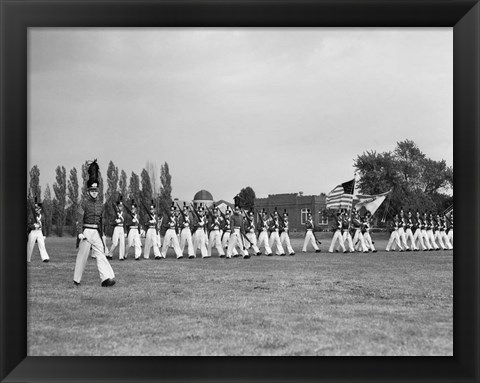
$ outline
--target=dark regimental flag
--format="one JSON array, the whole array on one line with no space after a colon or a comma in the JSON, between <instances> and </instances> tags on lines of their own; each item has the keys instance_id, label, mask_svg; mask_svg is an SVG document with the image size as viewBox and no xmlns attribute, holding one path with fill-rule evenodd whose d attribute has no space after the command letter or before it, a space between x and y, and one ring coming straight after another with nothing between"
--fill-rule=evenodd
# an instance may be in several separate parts
<instances>
[{"instance_id":1,"label":"dark regimental flag","mask_svg":"<svg viewBox=\"0 0 480 383\"><path fill-rule=\"evenodd\" d=\"M353 199L353 194L355 181L353 178L352 180L341 184L337 186L327 195L326 200L326 209L332 209L351 208Z\"/></svg>"}]
</instances>

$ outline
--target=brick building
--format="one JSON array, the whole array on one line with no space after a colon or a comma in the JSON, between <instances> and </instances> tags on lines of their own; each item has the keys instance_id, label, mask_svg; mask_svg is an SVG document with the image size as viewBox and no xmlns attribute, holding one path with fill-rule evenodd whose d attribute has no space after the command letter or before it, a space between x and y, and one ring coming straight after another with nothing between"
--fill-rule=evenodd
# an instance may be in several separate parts
<instances>
[{"instance_id":1,"label":"brick building","mask_svg":"<svg viewBox=\"0 0 480 383\"><path fill-rule=\"evenodd\" d=\"M289 216L289 225L292 232L305 230L305 225L308 209L312 212L312 216L317 230L329 230L329 220L324 211L326 207L326 194L314 195L304 195L301 193L287 193L285 194L276 194L270 195L266 198L255 198L255 208L260 211L263 208L272 213L276 208L281 215L285 209Z\"/></svg>"}]
</instances>

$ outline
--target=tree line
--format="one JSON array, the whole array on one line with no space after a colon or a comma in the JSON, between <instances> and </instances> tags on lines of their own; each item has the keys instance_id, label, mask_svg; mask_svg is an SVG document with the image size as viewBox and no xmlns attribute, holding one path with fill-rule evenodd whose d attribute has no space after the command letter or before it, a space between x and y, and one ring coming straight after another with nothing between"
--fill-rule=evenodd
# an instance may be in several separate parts
<instances>
[{"instance_id":1,"label":"tree line","mask_svg":"<svg viewBox=\"0 0 480 383\"><path fill-rule=\"evenodd\" d=\"M121 170L110 160L106 173L106 182L103 181L103 174L99 173L99 192L98 197L105 207L105 231L108 236L112 235L115 216L114 206L120 195L128 205L132 199L140 206L140 213L143 220L148 220L148 214L142 206L149 207L152 200L154 200L159 214L167 213L172 200L171 194L172 192L171 177L167 161L162 165L159 172L157 166L149 161L139 175L132 171L129 180L125 171ZM48 237L53 233L61 237L66 232L76 236L76 223L78 210L87 196L88 162L81 165L82 185L80 189L77 169L73 167L70 171L67 180L67 173L64 166L58 166L55 170L56 177L53 186L53 196L49 185L47 184L42 198L42 192L40 184L40 168L35 164L29 172L30 179L27 193L27 219L31 216L35 197L43 203L43 212L45 219L45 232Z\"/></svg>"}]
</instances>

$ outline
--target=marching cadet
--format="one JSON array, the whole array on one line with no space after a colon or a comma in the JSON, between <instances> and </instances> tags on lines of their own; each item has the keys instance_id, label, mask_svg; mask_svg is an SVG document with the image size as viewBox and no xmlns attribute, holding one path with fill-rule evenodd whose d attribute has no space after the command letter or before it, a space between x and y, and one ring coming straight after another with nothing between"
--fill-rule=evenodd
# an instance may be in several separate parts
<instances>
[{"instance_id":1,"label":"marching cadet","mask_svg":"<svg viewBox=\"0 0 480 383\"><path fill-rule=\"evenodd\" d=\"M444 243L449 250L451 250L454 248L453 247L448 237L448 222L445 214L444 214L440 217L441 225L442 223L442 228L441 235Z\"/></svg>"},{"instance_id":2,"label":"marching cadet","mask_svg":"<svg viewBox=\"0 0 480 383\"><path fill-rule=\"evenodd\" d=\"M246 251L244 243L243 222L242 217L240 213L240 209L239 205L235 204L234 211L230 218L230 225L232 229L230 236L229 245L227 251L226 258L229 259L233 256L233 249L238 246L243 254L243 258L246 259L250 258L248 251Z\"/></svg>"},{"instance_id":3,"label":"marching cadet","mask_svg":"<svg viewBox=\"0 0 480 383\"><path fill-rule=\"evenodd\" d=\"M44 219L42 213L42 203L38 203L37 197L35 197L35 202L33 206L32 213L32 217L28 227L27 255L27 262L30 262L33 250L35 243L38 243L38 247L39 249L42 262L47 263L49 262L49 256L46 250L45 244L44 223Z\"/></svg>"},{"instance_id":4,"label":"marching cadet","mask_svg":"<svg viewBox=\"0 0 480 383\"><path fill-rule=\"evenodd\" d=\"M79 216L77 230L77 235L80 241L76 262L73 281L76 286L80 285L83 272L91 249L93 249L101 281L101 287L107 287L115 285L114 273L106 257L105 251L106 247L102 240L102 223L104 211L103 205L98 198L98 182L99 168L95 159L88 167L87 193L87 197L82 205L83 217Z\"/></svg>"},{"instance_id":5,"label":"marching cadet","mask_svg":"<svg viewBox=\"0 0 480 383\"><path fill-rule=\"evenodd\" d=\"M110 260L113 256L113 252L119 244L119 260L122 261L126 258L125 255L125 235L124 228L123 205L123 197L119 195L119 199L114 206L115 214L116 217L114 221L114 230L112 236L112 242L111 247L109 252Z\"/></svg>"},{"instance_id":6,"label":"marching cadet","mask_svg":"<svg viewBox=\"0 0 480 383\"><path fill-rule=\"evenodd\" d=\"M125 253L125 258L127 258L130 247L134 246L134 250L135 260L140 260L141 254L140 224L139 216L137 210L137 206L134 200L132 199L131 206L131 210L129 211L125 204L124 206L130 214L130 219L127 225L127 245Z\"/></svg>"},{"instance_id":7,"label":"marching cadet","mask_svg":"<svg viewBox=\"0 0 480 383\"><path fill-rule=\"evenodd\" d=\"M202 258L209 258L208 251L206 241L207 240L206 233L207 220L203 206L199 206L196 212L194 224L195 229L193 243L194 247L194 251L196 254L197 249L200 248Z\"/></svg>"},{"instance_id":8,"label":"marching cadet","mask_svg":"<svg viewBox=\"0 0 480 383\"><path fill-rule=\"evenodd\" d=\"M406 239L405 230L407 225L405 216L404 215L404 211L402 207L400 211L399 221L398 234L400 242L403 247L406 251L410 251L410 249L407 244Z\"/></svg>"},{"instance_id":9,"label":"marching cadet","mask_svg":"<svg viewBox=\"0 0 480 383\"><path fill-rule=\"evenodd\" d=\"M291 245L290 239L289 236L289 227L288 214L284 208L284 210L283 217L281 218L280 223L280 241L282 245L282 247L284 243L290 256L294 256L296 254L295 253Z\"/></svg>"},{"instance_id":10,"label":"marching cadet","mask_svg":"<svg viewBox=\"0 0 480 383\"><path fill-rule=\"evenodd\" d=\"M417 209L415 219L414 218L412 226L413 236L413 243L416 249L420 251L420 246L423 251L428 251L428 249L425 244L424 241L424 237L422 233L423 224L420 213Z\"/></svg>"},{"instance_id":11,"label":"marching cadet","mask_svg":"<svg viewBox=\"0 0 480 383\"><path fill-rule=\"evenodd\" d=\"M437 229L435 233L435 237L438 242L443 250L451 250L452 248L445 231L447 229L445 220L437 213L436 218L436 227Z\"/></svg>"},{"instance_id":12,"label":"marching cadet","mask_svg":"<svg viewBox=\"0 0 480 383\"><path fill-rule=\"evenodd\" d=\"M358 250L363 252L364 253L368 253L368 249L367 249L364 237L364 232L366 231L361 232L363 231L365 226L361 219L358 211L354 208L353 207L352 225L355 232L354 235L353 240L354 246Z\"/></svg>"},{"instance_id":13,"label":"marching cadet","mask_svg":"<svg viewBox=\"0 0 480 383\"><path fill-rule=\"evenodd\" d=\"M148 213L149 219L146 223L146 228L147 228L145 236L144 257L145 259L149 259L150 252L151 246L153 249L155 259L160 259L161 257L159 248L160 244L158 242L158 228L157 224L158 222L158 218L156 212L156 207L152 199L149 209Z\"/></svg>"},{"instance_id":14,"label":"marching cadet","mask_svg":"<svg viewBox=\"0 0 480 383\"><path fill-rule=\"evenodd\" d=\"M183 258L183 256L179 243L177 235L177 223L176 208L174 205L174 201L172 203L166 224L167 229L165 234L161 251L161 257L165 259L166 257L167 251L169 247L173 247L176 255L177 259Z\"/></svg>"},{"instance_id":15,"label":"marching cadet","mask_svg":"<svg viewBox=\"0 0 480 383\"><path fill-rule=\"evenodd\" d=\"M274 246L276 246L276 255L285 255L285 253L282 245L280 239L279 234L280 226L278 212L276 206L274 211L272 219L268 222L270 222L270 236L269 245L271 249L274 249Z\"/></svg>"},{"instance_id":16,"label":"marching cadet","mask_svg":"<svg viewBox=\"0 0 480 383\"><path fill-rule=\"evenodd\" d=\"M416 246L413 234L412 227L414 226L414 222L411 211L409 210L407 214L407 217L405 221L406 227L405 234L406 240L405 242L408 246L408 242L409 240L411 245L410 247L413 251L417 251L420 249Z\"/></svg>"},{"instance_id":17,"label":"marching cadet","mask_svg":"<svg viewBox=\"0 0 480 383\"><path fill-rule=\"evenodd\" d=\"M334 229L335 231L329 249L329 253L333 253L335 246L336 242L338 241L340 247L345 254L347 251L344 245L343 237L342 233L343 219L343 209L339 211L338 211L336 215L336 225ZM306 247L304 243L304 245L304 250ZM306 237L305 242L307 239Z\"/></svg>"},{"instance_id":18,"label":"marching cadet","mask_svg":"<svg viewBox=\"0 0 480 383\"><path fill-rule=\"evenodd\" d=\"M320 252L320 250L317 244L316 245L316 240L314 235L313 232L314 228L314 224L311 211L308 208L307 212L306 229L304 243L302 248L302 252L306 252L308 244L311 243L316 252ZM343 245L343 239L342 241L342 247Z\"/></svg>"},{"instance_id":19,"label":"marching cadet","mask_svg":"<svg viewBox=\"0 0 480 383\"><path fill-rule=\"evenodd\" d=\"M439 250L439 246L436 242L434 233L435 227L435 223L434 221L432 212L430 212L427 219L427 228L426 226L427 231L427 235L432 247L436 250Z\"/></svg>"},{"instance_id":20,"label":"marching cadet","mask_svg":"<svg viewBox=\"0 0 480 383\"><path fill-rule=\"evenodd\" d=\"M394 250L398 247L400 252L403 252L404 250L401 244L399 234L399 229L402 224L402 223L399 217L398 212L394 217L392 230L391 233L390 238L388 242L386 247L386 251L389 252L391 247L393 251Z\"/></svg>"},{"instance_id":21,"label":"marching cadet","mask_svg":"<svg viewBox=\"0 0 480 383\"><path fill-rule=\"evenodd\" d=\"M453 209L450 213L445 215L448 225L448 237L449 241L453 249Z\"/></svg>"},{"instance_id":22,"label":"marching cadet","mask_svg":"<svg viewBox=\"0 0 480 383\"><path fill-rule=\"evenodd\" d=\"M431 243L430 242L429 236L427 230L429 225L428 220L428 216L426 212L424 212L423 217L421 221L421 232L423 240L429 252L433 250L433 247Z\"/></svg>"},{"instance_id":23,"label":"marching cadet","mask_svg":"<svg viewBox=\"0 0 480 383\"><path fill-rule=\"evenodd\" d=\"M269 238L268 234L269 224L269 219L265 210L266 209L262 209L262 211L259 215L259 219L257 225L257 229L259 233L258 237L257 246L259 249L263 246L265 249L265 255L272 256L272 251L269 245Z\"/></svg>"},{"instance_id":24,"label":"marching cadet","mask_svg":"<svg viewBox=\"0 0 480 383\"><path fill-rule=\"evenodd\" d=\"M255 232L254 214L253 210L250 210L245 217L244 222L244 229L246 238L245 247L247 251L251 247L254 251L257 256L261 255L261 253L258 247L257 246L257 238Z\"/></svg>"},{"instance_id":25,"label":"marching cadet","mask_svg":"<svg viewBox=\"0 0 480 383\"><path fill-rule=\"evenodd\" d=\"M221 219L219 209L214 205L213 209L213 213L211 215L211 220L209 223L209 230L210 228L208 251L208 257L210 257L212 253L212 247L216 246L215 247L218 253L221 258L225 257L225 253L222 247L220 229L221 231Z\"/></svg>"},{"instance_id":26,"label":"marching cadet","mask_svg":"<svg viewBox=\"0 0 480 383\"><path fill-rule=\"evenodd\" d=\"M372 214L368 211L364 214L362 225L363 223L363 229L362 227L366 248L367 246L367 250L371 250L373 253L377 252L377 251L374 246L374 242L372 240L370 233L372 218Z\"/></svg>"},{"instance_id":27,"label":"marching cadet","mask_svg":"<svg viewBox=\"0 0 480 383\"><path fill-rule=\"evenodd\" d=\"M182 254L183 254L184 249L187 243L188 259L196 258L192 239L192 229L190 216L188 207L184 202L183 210L178 209L181 213L179 221L179 227L181 228L180 235L180 243L179 243Z\"/></svg>"},{"instance_id":28,"label":"marching cadet","mask_svg":"<svg viewBox=\"0 0 480 383\"><path fill-rule=\"evenodd\" d=\"M348 210L347 211L345 208L342 222L343 238L344 243L346 250L347 248L347 252L353 252L355 251L351 234L350 232L351 220Z\"/></svg>"}]
</instances>

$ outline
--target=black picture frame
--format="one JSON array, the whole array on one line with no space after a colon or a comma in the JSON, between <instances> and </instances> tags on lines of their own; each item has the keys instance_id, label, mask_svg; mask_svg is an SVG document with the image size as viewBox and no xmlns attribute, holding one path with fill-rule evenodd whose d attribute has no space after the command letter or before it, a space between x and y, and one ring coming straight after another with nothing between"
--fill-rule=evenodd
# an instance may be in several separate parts
<instances>
[{"instance_id":1,"label":"black picture frame","mask_svg":"<svg viewBox=\"0 0 480 383\"><path fill-rule=\"evenodd\" d=\"M196 1L34 1L0 0L1 32L1 102L0 227L1 314L0 319L0 378L1 382L48 381L114 381L118 382L163 381L228 381L289 381L393 381L478 382L480 378L479 361L479 304L480 298L479 251L479 190L480 20L480 4L471 0L395 0L317 1L313 0L229 1L202 0ZM454 146L456 233L454 260L454 357L260 357L215 358L211 357L186 358L182 357L143 358L139 357L27 357L27 285L24 232L26 212L24 198L27 185L27 28L32 27L98 27L210 26L237 27L453 27L454 56Z\"/></svg>"}]
</instances>

